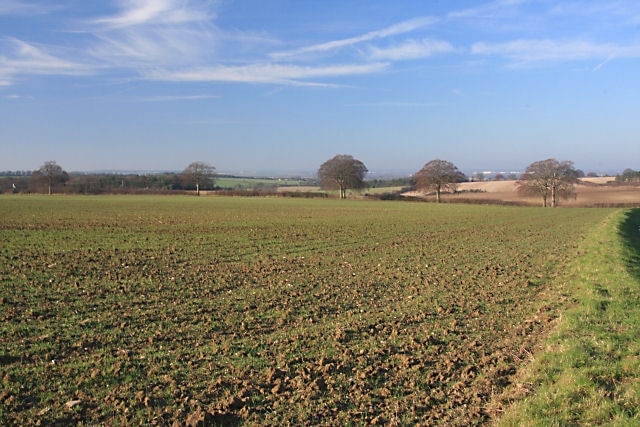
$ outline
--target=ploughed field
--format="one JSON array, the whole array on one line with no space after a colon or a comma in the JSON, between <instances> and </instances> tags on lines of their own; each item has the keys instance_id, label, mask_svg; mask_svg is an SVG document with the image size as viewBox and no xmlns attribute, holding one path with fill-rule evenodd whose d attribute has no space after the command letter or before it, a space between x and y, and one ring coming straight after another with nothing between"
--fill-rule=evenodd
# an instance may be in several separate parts
<instances>
[{"instance_id":1,"label":"ploughed field","mask_svg":"<svg viewBox=\"0 0 640 427\"><path fill-rule=\"evenodd\" d=\"M586 232L603 221L611 209L553 209L396 202L204 197L107 196L91 197L4 196L0 198L0 368L0 425L74 423L119 425L224 424L314 425L373 424L475 425L485 423L499 415L499 396L569 303L558 278Z\"/></svg>"}]
</instances>

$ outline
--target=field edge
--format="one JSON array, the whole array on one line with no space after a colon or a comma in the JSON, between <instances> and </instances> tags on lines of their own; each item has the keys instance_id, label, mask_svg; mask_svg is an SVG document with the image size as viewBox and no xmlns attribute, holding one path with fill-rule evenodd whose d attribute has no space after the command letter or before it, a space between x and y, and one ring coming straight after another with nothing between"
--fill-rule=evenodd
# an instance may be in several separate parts
<instances>
[{"instance_id":1,"label":"field edge","mask_svg":"<svg viewBox=\"0 0 640 427\"><path fill-rule=\"evenodd\" d=\"M640 333L640 276L637 264L640 253L640 208L615 211L583 241L579 249L579 256L567 267L566 274L559 279L558 285L573 303L562 315L556 328L547 339L542 352L532 356L532 361L518 376L501 397L498 411L501 415L494 424L500 426L602 425L603 424L630 425L640 421L640 379L636 376L640 369L640 343L636 340Z\"/></svg>"}]
</instances>

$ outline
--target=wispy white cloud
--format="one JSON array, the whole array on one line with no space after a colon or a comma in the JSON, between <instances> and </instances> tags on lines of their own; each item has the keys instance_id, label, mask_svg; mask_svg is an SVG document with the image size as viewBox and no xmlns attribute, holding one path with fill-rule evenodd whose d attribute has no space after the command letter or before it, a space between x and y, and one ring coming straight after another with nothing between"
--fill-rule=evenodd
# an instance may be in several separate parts
<instances>
[{"instance_id":1,"label":"wispy white cloud","mask_svg":"<svg viewBox=\"0 0 640 427\"><path fill-rule=\"evenodd\" d=\"M0 49L0 85L7 86L14 84L11 76L23 70L25 74L59 74L76 73L72 70L86 70L87 66L75 67L78 62L93 63L105 72L116 70L143 75L150 69L165 68L171 69L201 67L211 64L223 64L226 59L236 62L241 61L237 55L241 52L248 56L243 62L249 63L264 59L264 54L252 58L253 49L249 46L264 46L275 42L266 34L237 30L223 31L214 24L216 2L212 0L113 0L111 5L114 9L113 13L85 19L83 24L76 20L73 24L76 28L66 33L77 35L78 42L66 52L68 59L50 54L46 57L46 49L37 50L34 45L25 44L11 52L7 48L5 57ZM19 0L0 0L0 14L34 13L36 7L44 7ZM217 55L218 48L226 49L232 54L224 58ZM16 40L13 45L20 44Z\"/></svg>"},{"instance_id":2,"label":"wispy white cloud","mask_svg":"<svg viewBox=\"0 0 640 427\"><path fill-rule=\"evenodd\" d=\"M609 43L595 43L587 41L561 41L549 39L540 40L534 39L521 39L502 43L489 43L481 42L473 44L471 51L474 55L497 56L507 58L516 66L542 65L546 63L587 60L602 60L614 57L619 58L640 58L640 46L621 46Z\"/></svg>"},{"instance_id":3,"label":"wispy white cloud","mask_svg":"<svg viewBox=\"0 0 640 427\"><path fill-rule=\"evenodd\" d=\"M219 26L215 1L177 0L114 0L114 13L84 19L84 29L66 35L77 34L78 43L68 43L69 48L55 48L51 45L31 43L13 38L0 39L0 86L12 86L18 76L35 75L106 75L115 71L143 79L169 81L205 81L317 86L337 86L332 82L320 81L332 78L384 72L399 61L423 59L458 52L467 64L473 59L488 57L504 58L510 66L539 66L564 61L594 60L594 72L613 59L640 57L640 46L617 44L598 40L597 34L590 35L590 40L580 38L559 40L551 34L545 39L527 38L500 40L499 34L526 36L514 30L512 18L531 16L531 7L542 8L547 14L566 15L571 7L552 7L557 3L528 0L495 0L470 9L453 11L441 17L420 16L357 35L270 53L266 48L279 42L273 34L236 29L226 30ZM463 30L472 25L477 28L474 18L497 24L491 30L490 42L468 40L476 33L461 31L454 41L424 36L426 28L436 30L453 23ZM0 14L17 13L37 7L35 3L12 0L0 0ZM600 8L601 13L619 16L621 3L616 2L617 7ZM148 101L168 101L172 99L159 97Z\"/></svg>"},{"instance_id":4,"label":"wispy white cloud","mask_svg":"<svg viewBox=\"0 0 640 427\"><path fill-rule=\"evenodd\" d=\"M594 73L596 71L599 71L602 67L615 58L615 55L611 54L613 55L611 55L603 61L597 64L593 69Z\"/></svg>"},{"instance_id":5,"label":"wispy white cloud","mask_svg":"<svg viewBox=\"0 0 640 427\"><path fill-rule=\"evenodd\" d=\"M433 55L452 52L455 50L451 44L445 41L426 39L421 40L407 40L400 44L385 47L371 46L369 49L369 58L375 60L393 60L391 61L425 58Z\"/></svg>"},{"instance_id":6,"label":"wispy white cloud","mask_svg":"<svg viewBox=\"0 0 640 427\"><path fill-rule=\"evenodd\" d=\"M212 33L206 30L192 29L183 27L163 28L150 26L134 29L122 29L117 31L95 32L95 36L100 42L88 50L92 56L99 60L109 63L115 67L132 68L178 64L185 64L199 61L208 54L208 50L215 48L216 40Z\"/></svg>"},{"instance_id":7,"label":"wispy white cloud","mask_svg":"<svg viewBox=\"0 0 640 427\"><path fill-rule=\"evenodd\" d=\"M310 80L380 72L390 65L379 61L370 61L338 64L328 62L305 67L295 63L285 64L264 60L265 51L254 52L251 46L264 47L265 43L273 43L273 39L254 32L248 33L237 30L223 31L213 23L215 14L206 8L213 6L212 2L193 2L189 0L118 0L114 14L86 20L84 29L68 34L76 34L81 43L57 56L49 49L17 40L10 41L14 52L0 58L0 85L7 86L14 84L14 76L21 74L77 75L98 72L103 74L115 71L133 74L142 79L170 81L206 81L264 83L313 86L341 86L335 83L315 82ZM415 19L367 34L359 39L364 40L405 32L425 24L425 19ZM224 58L216 53L220 45L229 52L236 43L240 47ZM157 98L149 101L168 101L170 98ZM248 58L240 59L239 50L246 54Z\"/></svg>"},{"instance_id":8,"label":"wispy white cloud","mask_svg":"<svg viewBox=\"0 0 640 427\"><path fill-rule=\"evenodd\" d=\"M195 22L204 22L209 20L210 16L206 10L199 9L192 2L181 0L120 0L118 3L121 10L118 14L111 16L96 19L94 22L99 25L104 25L110 28L118 28L152 24L173 25L187 24Z\"/></svg>"},{"instance_id":9,"label":"wispy white cloud","mask_svg":"<svg viewBox=\"0 0 640 427\"><path fill-rule=\"evenodd\" d=\"M163 66L193 62L197 62L215 47L214 27L210 22L213 14L201 7L202 3L195 5L187 0L120 0L118 13L90 21L87 32L92 34L100 41L88 51L96 58L109 63L114 67L131 68L150 66Z\"/></svg>"},{"instance_id":10,"label":"wispy white cloud","mask_svg":"<svg viewBox=\"0 0 640 427\"><path fill-rule=\"evenodd\" d=\"M531 2L531 0L495 0L490 2L481 4L475 7L452 11L446 16L450 19L467 19L471 18L475 19L482 18L488 18L502 16L505 12L522 5Z\"/></svg>"},{"instance_id":11,"label":"wispy white cloud","mask_svg":"<svg viewBox=\"0 0 640 427\"><path fill-rule=\"evenodd\" d=\"M188 70L170 71L161 71L157 70L149 72L146 77L153 80L173 81L212 82L261 83L269 83L295 85L334 86L329 84L316 83L305 81L310 79L361 74L367 74L384 71L389 65L385 63L350 64L344 65L308 66L288 65L269 63L263 64L254 64L239 66L222 66L200 67Z\"/></svg>"},{"instance_id":12,"label":"wispy white cloud","mask_svg":"<svg viewBox=\"0 0 640 427\"><path fill-rule=\"evenodd\" d=\"M34 45L15 38L6 38L3 44L9 53L7 56L0 56L0 84L6 86L11 85L16 77L26 75L88 75L94 73L94 67L89 64L65 59L63 56L48 51L46 47Z\"/></svg>"},{"instance_id":13,"label":"wispy white cloud","mask_svg":"<svg viewBox=\"0 0 640 427\"><path fill-rule=\"evenodd\" d=\"M271 58L276 59L282 59L311 53L324 52L330 51L358 44L364 42L388 37L411 32L434 23L436 19L429 17L420 17L407 20L379 30L375 30L361 35L349 38L336 40L285 51L270 53Z\"/></svg>"}]
</instances>

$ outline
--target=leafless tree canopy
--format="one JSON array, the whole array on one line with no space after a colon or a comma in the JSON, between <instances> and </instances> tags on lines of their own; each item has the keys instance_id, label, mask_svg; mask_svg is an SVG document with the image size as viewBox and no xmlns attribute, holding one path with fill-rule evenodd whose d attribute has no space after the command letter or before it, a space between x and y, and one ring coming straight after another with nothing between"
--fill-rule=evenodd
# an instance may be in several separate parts
<instances>
[{"instance_id":1,"label":"leafless tree canopy","mask_svg":"<svg viewBox=\"0 0 640 427\"><path fill-rule=\"evenodd\" d=\"M458 184L466 179L465 175L452 163L444 160L436 159L426 163L420 171L415 174L414 178L418 189L423 190L431 190L436 192L436 199L438 203L441 199L440 196L442 191L448 191L455 192Z\"/></svg>"},{"instance_id":2,"label":"leafless tree canopy","mask_svg":"<svg viewBox=\"0 0 640 427\"><path fill-rule=\"evenodd\" d=\"M551 207L557 206L558 198L567 199L572 197L576 197L574 186L578 181L578 172L573 166L572 161L559 161L555 159L547 159L530 164L517 182L518 192L524 195L532 195L542 197L544 207L548 206L549 200Z\"/></svg>"},{"instance_id":3,"label":"leafless tree canopy","mask_svg":"<svg viewBox=\"0 0 640 427\"><path fill-rule=\"evenodd\" d=\"M68 174L54 161L46 161L39 169L33 173L32 178L36 181L42 181L46 182L48 189L48 194L52 194L52 189L55 184L62 183L66 182L69 178Z\"/></svg>"},{"instance_id":4,"label":"leafless tree canopy","mask_svg":"<svg viewBox=\"0 0 640 427\"><path fill-rule=\"evenodd\" d=\"M183 171L182 175L186 185L190 185L196 188L196 195L200 196L200 187L204 184L212 184L215 176L215 167L205 162L198 161L192 163Z\"/></svg>"},{"instance_id":5,"label":"leafless tree canopy","mask_svg":"<svg viewBox=\"0 0 640 427\"><path fill-rule=\"evenodd\" d=\"M331 159L322 164L318 171L318 179L321 187L326 190L339 190L340 194L340 198L346 198L346 189L363 189L366 185L364 179L368 170L364 164L350 155L336 155Z\"/></svg>"}]
</instances>

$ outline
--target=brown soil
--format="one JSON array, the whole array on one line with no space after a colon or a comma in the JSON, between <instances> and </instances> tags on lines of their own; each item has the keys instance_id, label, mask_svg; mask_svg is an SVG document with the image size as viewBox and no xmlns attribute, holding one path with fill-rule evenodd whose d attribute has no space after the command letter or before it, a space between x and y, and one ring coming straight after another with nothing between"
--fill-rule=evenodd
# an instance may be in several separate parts
<instances>
[{"instance_id":1,"label":"brown soil","mask_svg":"<svg viewBox=\"0 0 640 427\"><path fill-rule=\"evenodd\" d=\"M599 177L597 178L582 178L580 184L576 186L576 199L560 200L560 206L579 207L624 206L635 206L640 205L640 185L616 185L614 177ZM517 193L516 181L488 181L486 182L471 182L459 184L457 195L449 194L443 196L444 201L466 201L477 203L488 202L537 205L541 203L541 199L534 197L526 197Z\"/></svg>"}]
</instances>

